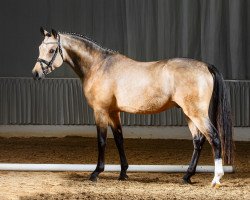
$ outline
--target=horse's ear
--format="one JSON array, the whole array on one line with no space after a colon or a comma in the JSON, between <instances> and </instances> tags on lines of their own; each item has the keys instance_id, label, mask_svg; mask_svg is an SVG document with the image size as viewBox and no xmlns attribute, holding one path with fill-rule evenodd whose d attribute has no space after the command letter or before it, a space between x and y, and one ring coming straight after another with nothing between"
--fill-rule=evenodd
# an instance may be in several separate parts
<instances>
[{"instance_id":1,"label":"horse's ear","mask_svg":"<svg viewBox=\"0 0 250 200\"><path fill-rule=\"evenodd\" d=\"M51 34L42 27L40 27L40 31L43 36L46 37L44 36L51 37Z\"/></svg>"},{"instance_id":2,"label":"horse's ear","mask_svg":"<svg viewBox=\"0 0 250 200\"><path fill-rule=\"evenodd\" d=\"M40 31L43 36L45 36L45 31L43 27L40 27Z\"/></svg>"},{"instance_id":3,"label":"horse's ear","mask_svg":"<svg viewBox=\"0 0 250 200\"><path fill-rule=\"evenodd\" d=\"M52 29L52 34L55 39L57 38L58 34L58 32L56 30Z\"/></svg>"}]
</instances>

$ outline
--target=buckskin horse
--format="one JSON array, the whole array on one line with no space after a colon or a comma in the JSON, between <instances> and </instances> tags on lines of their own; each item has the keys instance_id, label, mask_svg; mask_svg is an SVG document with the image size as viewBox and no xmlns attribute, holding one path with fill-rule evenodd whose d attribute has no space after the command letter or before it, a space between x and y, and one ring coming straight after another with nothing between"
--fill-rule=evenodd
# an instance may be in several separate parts
<instances>
[{"instance_id":1,"label":"buckskin horse","mask_svg":"<svg viewBox=\"0 0 250 200\"><path fill-rule=\"evenodd\" d=\"M212 187L216 187L220 186L220 179L224 175L223 166L223 162L229 164L233 163L233 145L231 112L230 110L229 99L223 78L219 71L212 65L196 60L184 58L176 58L151 62L140 62L129 58L119 53L102 47L93 41L84 36L73 33L61 33L52 29L51 33L41 28L40 30L44 38L39 48L39 57L32 71L34 79L41 79L59 67L65 62L69 64L82 81L83 91L89 104L93 109L97 129L98 151L98 157L97 166L90 176L90 180L96 181L99 174L104 171L105 152L107 133L107 126L111 127L116 145L119 153L121 168L119 179L124 180L128 178L126 172L128 168L128 164L124 150L122 129L120 118L120 112L126 112L140 114L151 114L160 112L173 107L180 107L183 111L186 117L189 128L192 134L194 149L190 164L186 173L183 178L183 183L191 183L191 178L195 173L198 160L205 140L209 142L212 148L214 157L215 164L214 177L212 181Z\"/></svg>"}]
</instances>

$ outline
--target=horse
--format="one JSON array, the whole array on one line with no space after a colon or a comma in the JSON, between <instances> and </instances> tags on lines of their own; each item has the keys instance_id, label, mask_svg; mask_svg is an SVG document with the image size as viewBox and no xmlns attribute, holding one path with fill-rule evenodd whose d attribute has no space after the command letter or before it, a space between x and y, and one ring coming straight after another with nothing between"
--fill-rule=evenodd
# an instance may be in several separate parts
<instances>
[{"instance_id":1,"label":"horse","mask_svg":"<svg viewBox=\"0 0 250 200\"><path fill-rule=\"evenodd\" d=\"M97 181L98 175L104 171L105 161L105 151L108 125L111 127L116 145L119 153L121 169L119 177L119 180L125 180L129 177L127 175L128 163L124 149L124 145L122 129L120 117L120 112L125 112L139 114L149 114L158 113L173 107L178 107L182 109L187 120L188 126L192 135L194 148L190 164L187 171L181 180L185 183L191 184L191 178L195 173L203 144L207 140L212 148L215 168L211 186L218 187L221 185L220 180L224 174L223 167L223 162L229 164L233 163L233 133L230 107L228 94L223 77L219 71L213 65L193 59L183 58L177 58L148 62L142 62L131 59L126 56L114 51L102 47L88 37L73 33L59 32L53 29L49 32L40 27L40 31L44 38L39 48L39 56L32 71L34 79L38 80L43 78L54 70L58 68L65 62L72 67L72 68L82 81L83 91L88 103L93 110L97 129L98 153L98 157L96 169L90 174L90 181Z\"/></svg>"}]
</instances>

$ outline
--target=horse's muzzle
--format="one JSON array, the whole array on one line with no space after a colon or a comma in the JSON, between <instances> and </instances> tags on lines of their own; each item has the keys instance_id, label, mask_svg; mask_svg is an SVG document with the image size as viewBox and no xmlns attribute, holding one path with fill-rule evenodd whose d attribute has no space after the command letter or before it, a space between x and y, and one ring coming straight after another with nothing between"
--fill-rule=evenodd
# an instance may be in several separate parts
<instances>
[{"instance_id":1,"label":"horse's muzzle","mask_svg":"<svg viewBox=\"0 0 250 200\"><path fill-rule=\"evenodd\" d=\"M38 71L34 71L32 72L33 76L34 81L35 80L39 80L43 78L43 75L37 72Z\"/></svg>"}]
</instances>

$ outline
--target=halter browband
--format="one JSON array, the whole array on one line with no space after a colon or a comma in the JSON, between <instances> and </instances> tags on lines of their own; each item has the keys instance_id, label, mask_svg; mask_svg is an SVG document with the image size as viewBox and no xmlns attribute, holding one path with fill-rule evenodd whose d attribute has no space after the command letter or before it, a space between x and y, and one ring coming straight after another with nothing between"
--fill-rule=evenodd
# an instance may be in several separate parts
<instances>
[{"instance_id":1,"label":"halter browband","mask_svg":"<svg viewBox=\"0 0 250 200\"><path fill-rule=\"evenodd\" d=\"M41 63L40 64L44 75L47 75L48 73L48 69L50 68L52 72L52 65L57 55L58 51L59 51L60 54L63 61L63 57L62 50L60 42L60 37L58 33L58 42L47 42L49 43L42 42L45 44L58 44L58 45L55 51L53 56L49 62L43 59L39 58L38 57L37 62ZM43 63L46 65L45 67L43 64Z\"/></svg>"}]
</instances>

